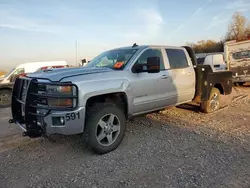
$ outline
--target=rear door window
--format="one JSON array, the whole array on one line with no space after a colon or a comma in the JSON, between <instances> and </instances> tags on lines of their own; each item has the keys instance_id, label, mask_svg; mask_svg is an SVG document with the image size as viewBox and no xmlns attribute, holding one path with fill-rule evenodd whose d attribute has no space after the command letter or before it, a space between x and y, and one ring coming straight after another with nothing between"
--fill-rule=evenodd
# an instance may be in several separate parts
<instances>
[{"instance_id":1,"label":"rear door window","mask_svg":"<svg viewBox=\"0 0 250 188\"><path fill-rule=\"evenodd\" d=\"M185 52L181 49L165 49L166 53L167 54L170 66L170 69L180 69L184 68L189 67L188 60L187 60Z\"/></svg>"}]
</instances>

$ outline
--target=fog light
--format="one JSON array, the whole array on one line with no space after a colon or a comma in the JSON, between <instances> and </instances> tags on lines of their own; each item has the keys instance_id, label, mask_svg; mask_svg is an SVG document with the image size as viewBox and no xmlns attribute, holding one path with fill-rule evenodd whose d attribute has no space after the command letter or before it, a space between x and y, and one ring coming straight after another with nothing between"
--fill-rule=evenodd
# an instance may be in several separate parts
<instances>
[{"instance_id":1,"label":"fog light","mask_svg":"<svg viewBox=\"0 0 250 188\"><path fill-rule=\"evenodd\" d=\"M52 117L52 124L56 126L60 126L65 125L65 118L63 117Z\"/></svg>"},{"instance_id":2,"label":"fog light","mask_svg":"<svg viewBox=\"0 0 250 188\"><path fill-rule=\"evenodd\" d=\"M60 119L61 124L65 125L64 124L64 118L62 116Z\"/></svg>"}]
</instances>

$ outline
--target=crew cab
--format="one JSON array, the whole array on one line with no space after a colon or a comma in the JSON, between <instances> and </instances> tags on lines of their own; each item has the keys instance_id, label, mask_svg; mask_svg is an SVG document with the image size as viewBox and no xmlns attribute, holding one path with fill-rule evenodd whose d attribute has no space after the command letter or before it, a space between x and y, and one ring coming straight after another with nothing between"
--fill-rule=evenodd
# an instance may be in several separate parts
<instances>
[{"instance_id":1,"label":"crew cab","mask_svg":"<svg viewBox=\"0 0 250 188\"><path fill-rule=\"evenodd\" d=\"M100 154L106 153L116 149L121 142L124 136L126 128L126 120L134 116L148 113L164 109L169 106L173 106L194 101L200 104L201 110L206 113L214 112L220 108L220 94L226 95L231 93L232 89L232 75L231 71L213 72L209 65L197 65L195 53L190 47L152 46L139 46L135 44L133 46L113 49L102 53L90 61L86 66L79 68L69 68L53 70L46 72L29 74L22 78L17 78L14 85L12 100L12 118L8 123L14 123L20 126L24 131L23 135L31 137L49 136L55 134L71 135L82 133L86 133L88 143L93 150Z\"/></svg>"}]
</instances>

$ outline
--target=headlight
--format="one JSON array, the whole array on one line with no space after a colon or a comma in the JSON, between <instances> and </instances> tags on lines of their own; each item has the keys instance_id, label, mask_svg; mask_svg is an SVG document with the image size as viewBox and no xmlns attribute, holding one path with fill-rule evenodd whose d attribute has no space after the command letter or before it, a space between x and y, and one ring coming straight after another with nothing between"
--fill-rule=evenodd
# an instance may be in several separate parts
<instances>
[{"instance_id":1,"label":"headlight","mask_svg":"<svg viewBox=\"0 0 250 188\"><path fill-rule=\"evenodd\" d=\"M62 107L71 108L75 107L76 103L75 102L76 99L68 99L48 98L48 103L49 107L59 107L64 108Z\"/></svg>"},{"instance_id":2,"label":"headlight","mask_svg":"<svg viewBox=\"0 0 250 188\"><path fill-rule=\"evenodd\" d=\"M60 85L46 85L46 92L48 96L47 101L47 105L52 108L72 108L76 107L77 103L77 90L76 86L72 85L58 86Z\"/></svg>"},{"instance_id":3,"label":"headlight","mask_svg":"<svg viewBox=\"0 0 250 188\"><path fill-rule=\"evenodd\" d=\"M75 86L63 86L51 85L47 85L46 88L47 94L60 94L67 95L71 95L75 96L76 94L76 90Z\"/></svg>"}]
</instances>

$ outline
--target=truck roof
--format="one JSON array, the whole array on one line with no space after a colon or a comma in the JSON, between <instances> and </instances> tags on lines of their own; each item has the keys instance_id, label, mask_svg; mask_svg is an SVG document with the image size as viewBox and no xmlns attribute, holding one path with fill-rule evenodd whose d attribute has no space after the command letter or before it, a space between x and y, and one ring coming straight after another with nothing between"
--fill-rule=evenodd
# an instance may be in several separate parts
<instances>
[{"instance_id":1,"label":"truck roof","mask_svg":"<svg viewBox=\"0 0 250 188\"><path fill-rule=\"evenodd\" d=\"M132 46L130 46L120 47L112 49L112 50L125 49L143 49L149 47L160 47L158 48L162 47L175 48L184 48L180 46L175 46L161 45L139 45L134 47Z\"/></svg>"},{"instance_id":2,"label":"truck roof","mask_svg":"<svg viewBox=\"0 0 250 188\"><path fill-rule=\"evenodd\" d=\"M110 50L126 49L137 49L141 50L148 47L165 48L179 49L183 49L183 50L187 51L188 54L191 59L193 65L197 65L197 62L194 50L191 47L187 46L175 46L159 45L136 45L136 43L132 46L131 46L116 48Z\"/></svg>"}]
</instances>

